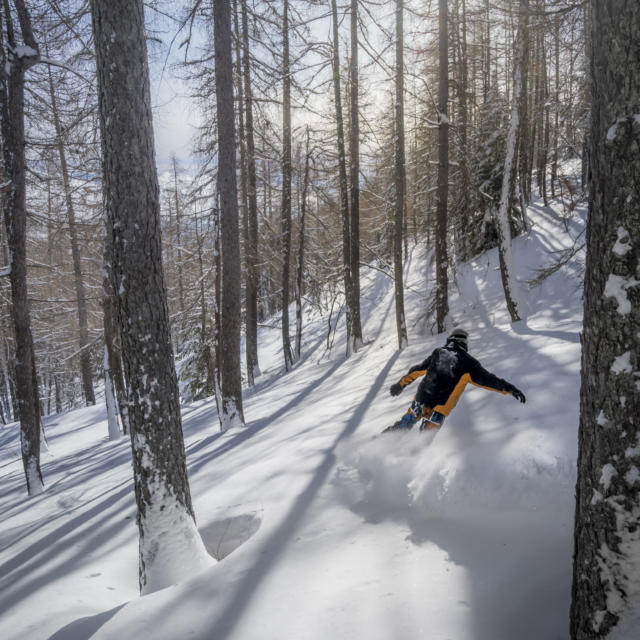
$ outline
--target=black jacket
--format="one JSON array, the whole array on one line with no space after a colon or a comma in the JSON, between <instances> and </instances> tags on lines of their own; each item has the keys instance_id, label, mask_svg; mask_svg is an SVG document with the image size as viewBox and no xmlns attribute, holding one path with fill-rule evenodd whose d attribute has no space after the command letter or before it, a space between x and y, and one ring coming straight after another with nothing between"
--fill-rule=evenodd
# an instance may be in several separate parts
<instances>
[{"instance_id":1,"label":"black jacket","mask_svg":"<svg viewBox=\"0 0 640 640\"><path fill-rule=\"evenodd\" d=\"M450 341L443 347L437 348L421 363L411 368L407 374L400 380L400 385L404 387L410 384L419 377L424 376L420 383L416 395L416 400L422 404L445 415L449 414L456 404L467 383L505 394L511 394L518 391L513 385L489 372L474 358L470 355L455 341Z\"/></svg>"}]
</instances>

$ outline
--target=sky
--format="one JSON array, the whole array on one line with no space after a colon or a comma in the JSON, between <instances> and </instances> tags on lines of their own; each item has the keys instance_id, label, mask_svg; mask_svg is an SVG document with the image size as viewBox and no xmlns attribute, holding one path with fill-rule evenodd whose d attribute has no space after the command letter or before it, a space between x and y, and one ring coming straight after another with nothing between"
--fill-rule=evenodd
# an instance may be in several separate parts
<instances>
[{"instance_id":1,"label":"sky","mask_svg":"<svg viewBox=\"0 0 640 640\"><path fill-rule=\"evenodd\" d=\"M168 71L160 80L160 74L156 68L156 75L152 79L152 99L157 167L160 175L171 169L171 155L175 154L178 158L180 166L184 168L191 166L194 161L191 155L191 149L193 145L193 137L200 117L194 107L193 100L188 97L188 87L180 80L170 76Z\"/></svg>"},{"instance_id":2,"label":"sky","mask_svg":"<svg viewBox=\"0 0 640 640\"><path fill-rule=\"evenodd\" d=\"M192 156L193 139L199 122L199 115L193 99L189 97L190 87L180 76L179 65L184 59L184 51L179 46L184 37L185 32L181 31L177 37L178 24L154 13L147 12L147 27L150 38L148 45L148 52L151 82L151 91L157 168L160 175L171 169L171 158L174 153L178 158L180 166L184 169L195 165L195 160ZM194 28L194 40L201 40L202 34Z\"/></svg>"}]
</instances>

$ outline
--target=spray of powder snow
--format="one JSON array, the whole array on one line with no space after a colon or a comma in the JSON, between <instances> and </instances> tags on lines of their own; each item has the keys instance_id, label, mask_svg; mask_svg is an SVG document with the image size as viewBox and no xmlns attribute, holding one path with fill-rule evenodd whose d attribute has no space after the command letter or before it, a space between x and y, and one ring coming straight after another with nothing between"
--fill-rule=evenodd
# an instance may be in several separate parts
<instances>
[{"instance_id":1,"label":"spray of powder snow","mask_svg":"<svg viewBox=\"0 0 640 640\"><path fill-rule=\"evenodd\" d=\"M350 440L342 443L337 452L339 460L334 482L341 492L343 500L351 506L357 503L366 504L368 513L384 518L384 513L408 508L418 510L423 515L451 516L476 510L525 511L551 510L572 511L576 472L574 460L551 456L534 433L509 447L499 447L492 443L457 448L436 432L420 432L416 428L410 432L385 434L371 441Z\"/></svg>"},{"instance_id":2,"label":"spray of powder snow","mask_svg":"<svg viewBox=\"0 0 640 640\"><path fill-rule=\"evenodd\" d=\"M338 447L337 452L338 461L334 484L339 490L344 501L351 505L358 503L369 505L370 509L383 517L385 511L394 511L411 506L413 500L410 485L417 474L426 448L434 438L435 432L420 433L417 429L408 433L395 433L383 434L372 440L361 441L355 438L343 441Z\"/></svg>"}]
</instances>

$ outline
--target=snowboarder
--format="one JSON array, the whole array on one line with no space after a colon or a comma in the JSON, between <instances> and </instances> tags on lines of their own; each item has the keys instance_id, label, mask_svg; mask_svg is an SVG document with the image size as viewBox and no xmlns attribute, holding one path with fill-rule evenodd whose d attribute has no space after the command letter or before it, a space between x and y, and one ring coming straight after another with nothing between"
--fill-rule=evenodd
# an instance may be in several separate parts
<instances>
[{"instance_id":1,"label":"snowboarder","mask_svg":"<svg viewBox=\"0 0 640 640\"><path fill-rule=\"evenodd\" d=\"M460 328L456 328L449 335L444 347L437 348L421 363L411 368L401 380L390 387L391 396L398 396L404 388L420 377L424 376L409 409L401 419L383 432L402 430L410 430L418 420L422 419L420 430L439 428L446 417L455 406L466 385L470 383L482 388L512 395L522 403L526 401L524 394L512 384L485 370L477 360L467 353L467 332Z\"/></svg>"}]
</instances>

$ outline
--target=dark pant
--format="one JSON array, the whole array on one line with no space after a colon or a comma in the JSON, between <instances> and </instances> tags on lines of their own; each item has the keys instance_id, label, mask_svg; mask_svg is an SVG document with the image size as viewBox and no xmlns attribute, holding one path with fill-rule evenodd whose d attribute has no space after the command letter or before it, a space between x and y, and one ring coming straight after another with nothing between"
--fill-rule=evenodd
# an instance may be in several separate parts
<instances>
[{"instance_id":1,"label":"dark pant","mask_svg":"<svg viewBox=\"0 0 640 640\"><path fill-rule=\"evenodd\" d=\"M440 428L438 424L428 421L434 411L431 407L427 407L423 405L414 398L410 406L407 411L399 421L395 423L394 427L401 428L411 429L419 419L425 419L420 429L435 429Z\"/></svg>"}]
</instances>

